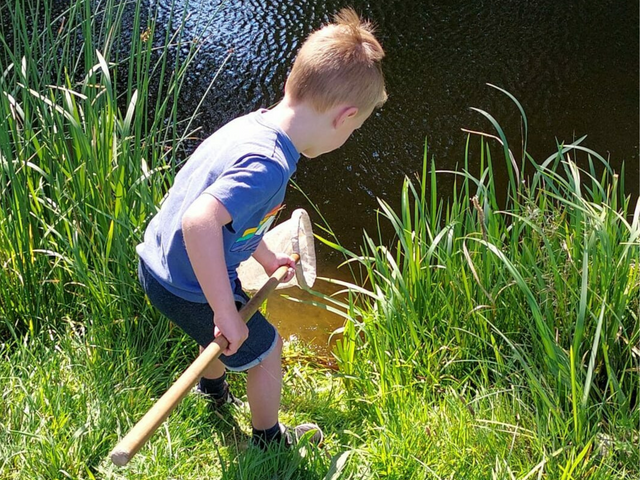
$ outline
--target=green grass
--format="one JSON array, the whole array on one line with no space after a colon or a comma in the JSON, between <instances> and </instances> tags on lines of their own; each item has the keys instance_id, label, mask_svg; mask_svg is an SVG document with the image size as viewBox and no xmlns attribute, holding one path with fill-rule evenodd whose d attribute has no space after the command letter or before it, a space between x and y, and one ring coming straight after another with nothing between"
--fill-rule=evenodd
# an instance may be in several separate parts
<instances>
[{"instance_id":1,"label":"green grass","mask_svg":"<svg viewBox=\"0 0 640 480\"><path fill-rule=\"evenodd\" d=\"M302 445L299 450L275 450L265 454L247 447L250 436L249 409L229 409L224 417L210 411L206 402L195 396L188 396L142 450L125 469L113 466L107 455L117 442L176 378L196 353L195 346L162 319L139 326L150 334L137 333L146 346L133 356L129 343L114 346L114 337L97 328L82 329L72 323L64 330L41 339L3 347L0 374L4 394L0 408L3 428L0 432L0 478L201 478L260 478L267 471L279 472L278 478L324 479L330 462L326 452L309 445ZM283 420L291 423L309 420L317 410L326 425L339 424L349 413L337 411L333 404L332 375L321 375L317 365L313 367L314 383L300 382L299 377L312 375L308 361L299 360L288 366L285 377L287 408L282 415ZM243 393L244 376L231 375L237 394ZM335 440L328 438L329 448L335 448Z\"/></svg>"},{"instance_id":2,"label":"green grass","mask_svg":"<svg viewBox=\"0 0 640 480\"><path fill-rule=\"evenodd\" d=\"M0 6L0 14L10 19L0 37L0 260L4 269L0 281L0 478L124 478L445 479L618 479L638 477L639 243L640 209L623 196L624 172L612 173L605 160L574 142L538 164L526 151L527 122L522 107L509 95L523 116L525 139L517 159L498 123L485 111L498 134L469 142L460 170L440 173L425 151L423 175L404 184L398 212L381 200L379 222L390 222L396 234L392 241L374 233L363 238L362 252L344 252L355 275L342 297L319 299L347 318L334 351L338 370L297 342L286 346L282 420L290 424L312 420L324 427L326 446L260 453L248 448L249 410L236 408L219 417L199 398L188 396L126 468L114 467L107 454L194 358L196 346L146 303L136 279L135 245L171 181L185 141L198 135L189 129L190 119L177 119L180 90L201 42L186 42L179 17L172 17L166 32L156 28L156 11L143 12L137 2L105 2L74 1L62 16L54 17L48 1L13 0ZM496 169L506 169L511 182L504 194L492 181ZM455 192L438 192L438 178L454 174L458 180ZM123 16L133 14L135 22L131 36L120 30ZM244 376L230 375L235 393L244 395ZM488 146L497 140L503 161L495 161ZM481 165L475 177L470 165Z\"/></svg>"}]
</instances>

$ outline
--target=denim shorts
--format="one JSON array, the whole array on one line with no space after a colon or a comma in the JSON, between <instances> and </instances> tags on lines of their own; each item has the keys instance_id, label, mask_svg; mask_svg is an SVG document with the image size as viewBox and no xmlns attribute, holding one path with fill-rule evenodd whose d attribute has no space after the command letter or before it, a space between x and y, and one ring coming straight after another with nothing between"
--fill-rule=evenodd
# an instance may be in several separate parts
<instances>
[{"instance_id":1,"label":"denim shorts","mask_svg":"<svg viewBox=\"0 0 640 480\"><path fill-rule=\"evenodd\" d=\"M214 340L214 313L208 303L194 303L181 298L166 290L148 270L144 262L139 261L138 274L140 282L148 298L154 306L200 345L205 347ZM274 348L277 342L277 331L260 312L256 312L247 323L249 330L249 336L234 355L229 356L221 355L220 359L227 369L234 371L244 371L262 362ZM241 284L237 280L234 291L234 295L238 309L248 302L249 297L242 290Z\"/></svg>"}]
</instances>

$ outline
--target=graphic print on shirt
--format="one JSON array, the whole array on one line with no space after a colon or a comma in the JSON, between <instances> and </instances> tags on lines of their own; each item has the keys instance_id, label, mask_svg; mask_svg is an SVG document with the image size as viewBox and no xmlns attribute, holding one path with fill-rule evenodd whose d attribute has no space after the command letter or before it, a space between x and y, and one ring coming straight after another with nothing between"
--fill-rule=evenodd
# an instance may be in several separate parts
<instances>
[{"instance_id":1,"label":"graphic print on shirt","mask_svg":"<svg viewBox=\"0 0 640 480\"><path fill-rule=\"evenodd\" d=\"M257 227L248 229L244 231L241 237L236 240L230 251L233 252L238 252L250 250L254 250L257 246L262 237L269 229L274 222L277 214L282 207L282 205L278 205L266 215Z\"/></svg>"}]
</instances>

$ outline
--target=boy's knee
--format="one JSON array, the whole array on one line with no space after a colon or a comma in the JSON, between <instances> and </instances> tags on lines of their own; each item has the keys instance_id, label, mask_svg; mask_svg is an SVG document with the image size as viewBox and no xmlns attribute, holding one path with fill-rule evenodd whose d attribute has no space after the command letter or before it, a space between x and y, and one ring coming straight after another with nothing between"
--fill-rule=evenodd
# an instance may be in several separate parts
<instances>
[{"instance_id":1,"label":"boy's knee","mask_svg":"<svg viewBox=\"0 0 640 480\"><path fill-rule=\"evenodd\" d=\"M283 345L283 340L279 333L279 332L276 331L276 343L272 352L274 354L280 356L282 355Z\"/></svg>"},{"instance_id":2,"label":"boy's knee","mask_svg":"<svg viewBox=\"0 0 640 480\"><path fill-rule=\"evenodd\" d=\"M269 352L261 359L260 363L249 369L250 371L255 370L260 370L260 367L272 368L272 366L280 364L282 356L283 344L282 338L276 330L276 336L275 343Z\"/></svg>"},{"instance_id":3,"label":"boy's knee","mask_svg":"<svg viewBox=\"0 0 640 480\"><path fill-rule=\"evenodd\" d=\"M283 340L279 333L276 330L276 338L275 343L273 347L265 359L280 361L282 356L283 346Z\"/></svg>"}]
</instances>

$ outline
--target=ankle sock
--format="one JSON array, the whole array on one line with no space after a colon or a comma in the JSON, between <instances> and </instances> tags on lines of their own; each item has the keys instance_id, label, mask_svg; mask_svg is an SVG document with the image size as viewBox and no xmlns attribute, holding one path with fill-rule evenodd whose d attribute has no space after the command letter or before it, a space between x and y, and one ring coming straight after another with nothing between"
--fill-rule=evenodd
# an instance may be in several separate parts
<instances>
[{"instance_id":1,"label":"ankle sock","mask_svg":"<svg viewBox=\"0 0 640 480\"><path fill-rule=\"evenodd\" d=\"M270 444L275 441L280 441L283 435L280 423L278 422L272 427L268 429L264 430L258 430L253 427L253 432L252 439L254 444L259 446L265 448Z\"/></svg>"},{"instance_id":2,"label":"ankle sock","mask_svg":"<svg viewBox=\"0 0 640 480\"><path fill-rule=\"evenodd\" d=\"M226 381L226 371L220 378L210 379L203 377L200 380L200 390L204 393L211 395L215 399L222 399L226 394L228 390L228 385Z\"/></svg>"}]
</instances>

